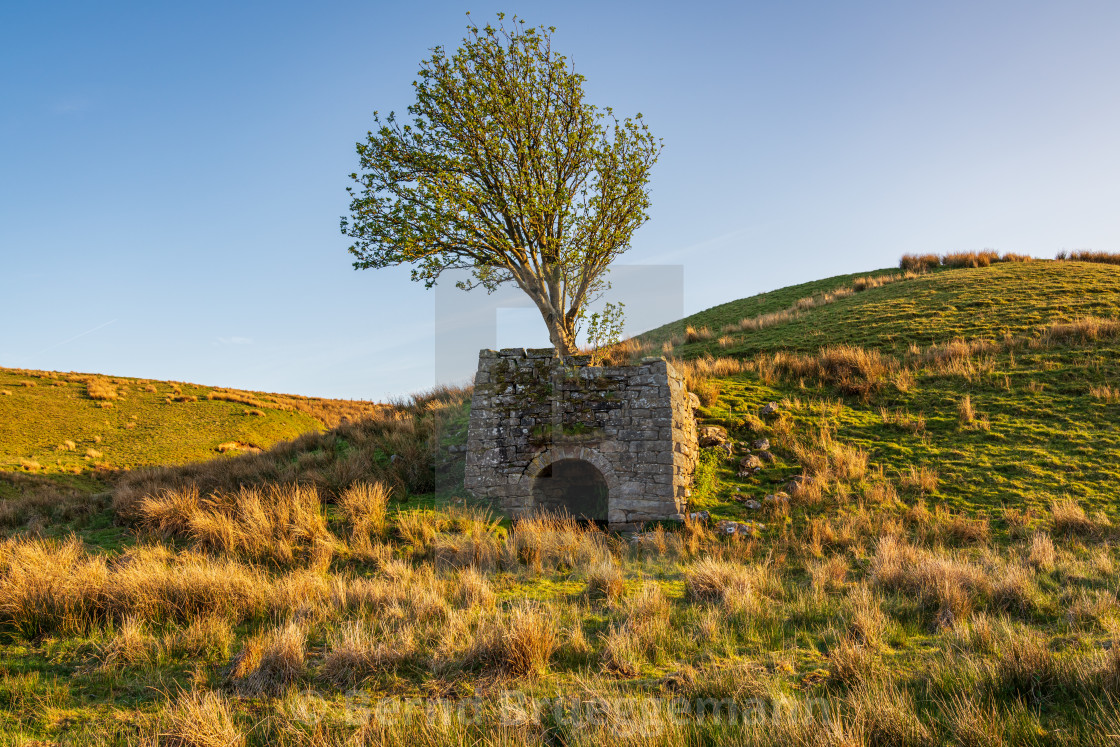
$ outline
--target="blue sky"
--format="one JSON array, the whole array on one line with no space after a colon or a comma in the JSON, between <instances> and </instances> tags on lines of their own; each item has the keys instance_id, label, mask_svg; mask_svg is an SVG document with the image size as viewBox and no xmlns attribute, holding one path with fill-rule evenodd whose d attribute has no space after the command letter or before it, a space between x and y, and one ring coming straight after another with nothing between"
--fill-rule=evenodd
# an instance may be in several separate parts
<instances>
[{"instance_id":1,"label":"blue sky","mask_svg":"<svg viewBox=\"0 0 1120 747\"><path fill-rule=\"evenodd\" d=\"M553 42L587 78L588 100L626 115L641 111L666 148L653 174L651 219L636 235L625 263L683 265L685 312L812 278L894 265L901 253L991 248L1049 256L1062 249L1120 250L1120 4L1113 2L853 2L740 3L513 2L495 6L466 3L7 3L0 15L0 365L109 373L314 395L377 399L422 389L433 384L433 294L408 280L407 268L355 272L339 229L357 141L371 125L371 111L405 110L418 64L433 45L455 46L464 34L467 10L481 23L502 10L557 29ZM538 344L543 334L525 314L502 315L501 344Z\"/></svg>"}]
</instances>

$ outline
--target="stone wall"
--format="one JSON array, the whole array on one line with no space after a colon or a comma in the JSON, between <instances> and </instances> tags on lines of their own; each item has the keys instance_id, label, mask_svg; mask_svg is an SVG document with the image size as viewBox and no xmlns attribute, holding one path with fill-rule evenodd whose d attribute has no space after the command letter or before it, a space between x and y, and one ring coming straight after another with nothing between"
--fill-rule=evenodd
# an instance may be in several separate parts
<instances>
[{"instance_id":1,"label":"stone wall","mask_svg":"<svg viewBox=\"0 0 1120 747\"><path fill-rule=\"evenodd\" d=\"M465 486L477 496L492 499L511 515L523 515L534 510L533 484L542 470L561 460L578 459L590 463L604 476L608 491L607 521L613 529L634 528L647 521L684 518L698 454L695 422L690 397L679 374L662 358L648 358L633 366L588 366L585 358L577 358L574 365L562 365L553 355L552 349L480 351L469 426L465 474Z\"/></svg>"}]
</instances>

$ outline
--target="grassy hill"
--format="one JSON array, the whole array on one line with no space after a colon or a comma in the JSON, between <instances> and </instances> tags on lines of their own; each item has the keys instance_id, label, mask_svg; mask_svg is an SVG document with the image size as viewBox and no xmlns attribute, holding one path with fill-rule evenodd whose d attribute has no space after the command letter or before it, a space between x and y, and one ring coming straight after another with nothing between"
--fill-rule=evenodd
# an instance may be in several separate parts
<instances>
[{"instance_id":1,"label":"grassy hill","mask_svg":"<svg viewBox=\"0 0 1120 747\"><path fill-rule=\"evenodd\" d=\"M342 418L359 419L376 414L381 406L368 403L268 394L182 383L97 375L0 368L0 473L13 471L43 475L58 483L88 488L105 484L106 472L150 466L182 464L210 459L214 456L269 448L279 442L338 425ZM0 492L6 483L0 479Z\"/></svg>"},{"instance_id":2,"label":"grassy hill","mask_svg":"<svg viewBox=\"0 0 1120 747\"><path fill-rule=\"evenodd\" d=\"M823 346L841 344L858 345L896 354L905 354L911 345L927 346L956 338L997 340L1008 334L1019 336L1036 335L1042 327L1053 322L1091 316L1115 317L1120 303L1120 272L1116 265L1081 262L1036 261L1001 263L981 268L947 269L905 278L898 271L882 270L871 274L842 276L795 286L719 305L643 335L659 343L673 334L682 335L687 327L711 329L717 336L682 348L676 354L689 358L704 354L741 356L780 350L813 352ZM855 292L775 325L749 333L717 332L727 325L769 313L795 308L799 300L810 299L847 287ZM857 281L866 278L899 280L859 291ZM716 338L729 333L735 342L721 347Z\"/></svg>"},{"instance_id":3,"label":"grassy hill","mask_svg":"<svg viewBox=\"0 0 1120 747\"><path fill-rule=\"evenodd\" d=\"M464 391L440 391L319 428L261 451L156 467L104 474L112 493L93 498L21 475L0 512L0 728L6 741L96 744L659 745L1107 745L1120 733L1120 433L1120 266L1071 262L1017 262L916 273L891 270L833 278L723 304L642 336L616 354L660 352L674 361L702 401L701 419L728 430L733 449L703 448L692 502L713 517L621 537L551 518L512 524L461 495L461 445L470 407ZM245 415L268 397L181 390L199 401L167 401L170 385L135 381L65 380L17 372L8 414L24 423L34 395L66 425L41 437L14 426L12 459L37 457L49 479L90 463L56 444L97 434L119 464L152 464L162 442L126 442L148 419L216 416L190 448L201 459L226 439L261 437L236 427L282 428L312 407ZM727 535L717 520L749 521L750 532ZM761 469L740 470L749 453ZM118 399L94 399L115 386Z\"/></svg>"},{"instance_id":4,"label":"grassy hill","mask_svg":"<svg viewBox=\"0 0 1120 747\"><path fill-rule=\"evenodd\" d=\"M710 357L734 358L736 372L713 379L703 414L748 436L744 418L767 401L785 399L784 413L800 431L827 429L834 439L864 452L871 468L896 481L922 468L940 477L929 497L950 508L987 511L1005 506L1037 510L1060 498L1072 497L1095 509L1118 510L1120 497L1120 343L1114 321L1120 313L1120 267L1104 264L1042 261L940 271L850 293L760 329L738 330L741 320L752 320L791 300L772 301L765 295L718 306L648 335L656 341L678 336L672 355L701 365ZM737 481L726 468L704 507L736 514L726 499L735 492L773 493L801 467L795 460L781 460L753 481ZM853 286L851 276L799 287L798 292L832 293ZM699 332L689 342L683 333L687 327Z\"/></svg>"}]
</instances>

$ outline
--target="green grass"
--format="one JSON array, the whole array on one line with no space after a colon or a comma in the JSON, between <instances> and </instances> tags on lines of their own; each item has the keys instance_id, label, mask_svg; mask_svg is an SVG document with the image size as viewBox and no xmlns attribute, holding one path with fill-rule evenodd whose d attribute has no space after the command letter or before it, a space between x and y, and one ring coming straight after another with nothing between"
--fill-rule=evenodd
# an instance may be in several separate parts
<instances>
[{"instance_id":1,"label":"green grass","mask_svg":"<svg viewBox=\"0 0 1120 747\"><path fill-rule=\"evenodd\" d=\"M675 354L686 357L705 354L743 356L779 350L811 352L828 345L850 344L901 354L912 344L925 345L947 342L955 338L976 339L1028 334L1053 321L1089 316L1113 317L1120 313L1120 273L1115 266L1080 262L1037 261L1025 263L1001 263L987 268L944 270L860 292L813 310L792 321L750 333L737 334L735 344L721 349L715 340L679 345ZM857 277L895 272L881 271L843 276L792 287L716 306L641 336L658 342L690 325L715 330L741 319L787 308L800 298L850 285Z\"/></svg>"},{"instance_id":2,"label":"green grass","mask_svg":"<svg viewBox=\"0 0 1120 747\"><path fill-rule=\"evenodd\" d=\"M787 401L783 409L800 430L825 422L836 431L836 439L867 451L872 466L894 479L913 464L937 470L941 484L930 498L958 509L992 512L1003 507L1046 508L1052 500L1070 496L1095 509L1120 512L1120 404L1094 397L1091 390L1120 382L1120 340L1102 340L1089 344L1039 344L1039 331L1050 322L1092 316L1111 318L1120 314L1120 270L1105 264L1038 262L1003 264L981 269L949 270L864 291L808 311L799 318L755 332L735 334L735 343L722 349L710 341L680 344L673 354L687 360L714 354L748 359L782 349L812 354L822 346L851 345L885 352L912 371L913 381L904 391L888 384L865 401L817 380L765 379L755 370L717 380L719 399L703 410L705 418L731 426L734 434L745 440L752 438L741 417L770 401ZM723 466L720 492L703 506L736 519L745 515L728 497L738 491L758 498L779 488L801 466L784 453L756 479L737 480L730 464ZM908 357L910 345L944 344L956 338L1002 341L1007 334L1018 342L975 354L955 372ZM756 304L750 299L709 310L684 320L685 325L713 325L742 315ZM961 425L957 409L966 394L988 427ZM884 422L882 410L925 420L921 430ZM818 283L817 288L836 288L846 277ZM840 405L821 416L821 401Z\"/></svg>"},{"instance_id":3,"label":"green grass","mask_svg":"<svg viewBox=\"0 0 1120 747\"><path fill-rule=\"evenodd\" d=\"M706 326L715 331L725 324L737 322L742 318L777 312L790 307L800 299L832 291L849 285L859 277L893 274L896 270L879 270L870 272L842 275L786 287L722 304L646 332L639 338L658 344L671 337L683 335L686 327L691 325L697 328Z\"/></svg>"},{"instance_id":4,"label":"green grass","mask_svg":"<svg viewBox=\"0 0 1120 747\"><path fill-rule=\"evenodd\" d=\"M0 397L0 470L21 470L21 459L35 461L42 467L35 471L50 475L93 472L97 465L117 470L153 465L179 464L213 458L220 444L234 441L264 449L307 432L325 430L324 423L307 413L269 408L260 409L234 402L206 399L214 388L189 384L176 385L184 397L197 397L197 401L165 401L174 392L170 384L114 376L118 397L102 407L102 402L88 397L86 384L41 373L37 376L9 369L0 369L0 390L12 392ZM73 442L74 449L59 449L68 441ZM157 389L155 393L143 390L149 384ZM245 413L255 409L264 414L258 416ZM86 456L91 449L101 455Z\"/></svg>"},{"instance_id":5,"label":"green grass","mask_svg":"<svg viewBox=\"0 0 1120 747\"><path fill-rule=\"evenodd\" d=\"M692 327L712 330L712 339L676 345L672 353L683 369L706 356L733 356L745 370L713 379L701 420L726 426L740 444L767 437L776 458L753 477L737 477L737 461L705 449L693 505L721 518L760 520L767 527L754 539L730 539L696 526L637 538L537 529L546 556L539 566L512 552L519 528L483 520L476 505L459 506L462 456L416 448L418 439L437 438L443 447L466 442L467 399L409 409L410 422L387 418L310 436L273 452L162 472L167 485L193 475L225 486L234 476L317 485L325 499L353 479L398 481L377 555L350 554L350 528L335 506L325 509L333 556L325 567L306 554L282 563L207 549L207 563L233 558L271 591L233 619L231 655L192 659L160 654L154 662L99 669L97 658L121 622L103 619L81 632L34 631L35 614L71 599L53 587L23 608L7 564L24 536L0 548L0 729L6 740L59 740L75 728L77 743L137 743L174 711L180 689L220 693L249 744L379 743L394 744L788 744L878 745L1110 743L1118 731L1120 616L1120 395L1120 339L1047 341L1041 331L1053 321L1120 316L1120 266L1032 261L933 273L840 297L755 332L720 332L722 326L791 307L800 299L850 286L868 273L826 279L715 307L647 335L657 346ZM35 396L61 426L28 451L35 438L16 426L0 436L25 445L9 459L36 457L46 476L22 475L6 489L31 493L38 479L72 480L78 489L104 489L81 458L82 475L52 471L57 441L102 435L98 449L121 465L210 459L218 442L253 439L235 427L263 428L280 440L285 412L240 416L247 406L221 402L165 403L163 390L145 400L136 384L107 411L85 397L83 384L16 388L24 374L1 382L12 418L27 423ZM628 698L650 713L649 698L743 698L765 703L825 698L847 737L776 721L743 730L701 720L640 735L580 726L554 714L503 729L492 712L476 725L400 724L381 734L352 720L361 707L382 697L472 699L491 709L511 692L524 697ZM72 530L117 573L129 571L120 555L157 542L123 525L102 494L92 512L73 519L74 503L29 504L9 534L34 533L61 540ZM231 668L237 652L290 618L307 625L306 653L286 692L264 697L243 692ZM510 674L498 653L472 648L487 624L528 604L557 627L557 648L538 675ZM378 668L352 692L325 676L334 634L356 620L386 626L375 640L409 655ZM793 375L773 360L776 353L812 356L832 345L879 352L886 373L861 391L828 375ZM169 456L122 424L144 411L150 419L179 418L170 434L196 428L207 436ZM492 595L490 608L472 608L459 601L468 535L496 553L477 571ZM787 505L748 509L732 495L763 499L803 472L818 475L819 492L794 493ZM952 363L938 363L925 349L959 338L991 342ZM606 557L624 581L617 598L588 591ZM369 604L347 604L341 589L368 583L380 589ZM151 612L150 635L171 641L180 626ZM160 540L180 553L200 549L197 538L186 531ZM910 467L937 474L932 488L911 483ZM716 578L714 592L689 593L702 572ZM642 607L641 596L656 586L662 604ZM760 420L757 409L773 400L779 416ZM88 605L111 605L109 589L89 597ZM1067 497L1087 512L1062 519ZM971 423L960 415L966 395L975 413ZM305 592L281 594L286 584L308 584ZM175 599L210 599L203 588Z\"/></svg>"}]
</instances>

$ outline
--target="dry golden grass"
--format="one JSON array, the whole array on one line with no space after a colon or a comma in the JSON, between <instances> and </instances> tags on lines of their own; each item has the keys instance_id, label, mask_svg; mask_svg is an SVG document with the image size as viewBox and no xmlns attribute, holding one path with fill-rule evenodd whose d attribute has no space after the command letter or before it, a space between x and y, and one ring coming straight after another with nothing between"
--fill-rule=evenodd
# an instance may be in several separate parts
<instances>
[{"instance_id":1,"label":"dry golden grass","mask_svg":"<svg viewBox=\"0 0 1120 747\"><path fill-rule=\"evenodd\" d=\"M903 280L915 279L920 274L915 271L905 271L907 272L887 275L871 276L866 276L858 278L854 281L852 287L855 292L861 292Z\"/></svg>"},{"instance_id":2,"label":"dry golden grass","mask_svg":"<svg viewBox=\"0 0 1120 747\"><path fill-rule=\"evenodd\" d=\"M706 327L702 327L698 329L691 326L686 326L685 337L686 342L691 343L708 340L713 337L712 331Z\"/></svg>"},{"instance_id":3,"label":"dry golden grass","mask_svg":"<svg viewBox=\"0 0 1120 747\"><path fill-rule=\"evenodd\" d=\"M898 362L876 351L853 346L843 345L823 348L815 355L807 355L781 352L768 356L759 356L755 363L763 380L762 369L769 369L777 372L792 380L803 379L816 379L822 383L834 386L844 393L857 395L866 399L873 393L891 384L903 391L906 387L906 378L899 376L902 372Z\"/></svg>"},{"instance_id":4,"label":"dry golden grass","mask_svg":"<svg viewBox=\"0 0 1120 747\"><path fill-rule=\"evenodd\" d=\"M398 511L393 519L397 533L404 543L419 550L425 550L435 540L436 536L447 528L448 522L446 517L426 510L414 510L410 511Z\"/></svg>"},{"instance_id":5,"label":"dry golden grass","mask_svg":"<svg viewBox=\"0 0 1120 747\"><path fill-rule=\"evenodd\" d=\"M589 569L586 575L587 579L586 593L591 597L612 600L617 600L622 597L625 588L624 577L621 570L613 560L606 559Z\"/></svg>"},{"instance_id":6,"label":"dry golden grass","mask_svg":"<svg viewBox=\"0 0 1120 747\"><path fill-rule=\"evenodd\" d=\"M105 642L97 646L94 657L99 663L99 668L106 670L152 663L158 659L160 648L158 640L146 630L144 622L131 614L123 620L113 635Z\"/></svg>"},{"instance_id":7,"label":"dry golden grass","mask_svg":"<svg viewBox=\"0 0 1120 747\"><path fill-rule=\"evenodd\" d=\"M78 539L63 541L34 539L6 541L0 549L0 622L30 639L54 632L77 634L97 625L133 615L140 621L188 623L198 616L214 615L238 621L256 616L271 606L300 604L298 599L285 598L282 593L289 577L282 576L273 581L258 569L228 558L216 558L191 552L174 553L158 545L129 548L110 565L104 556L88 554Z\"/></svg>"},{"instance_id":8,"label":"dry golden grass","mask_svg":"<svg viewBox=\"0 0 1120 747\"><path fill-rule=\"evenodd\" d=\"M868 678L877 677L881 672L882 666L878 658L870 648L849 636L841 636L828 652L829 678L831 682L854 687Z\"/></svg>"},{"instance_id":9,"label":"dry golden grass","mask_svg":"<svg viewBox=\"0 0 1120 747\"><path fill-rule=\"evenodd\" d=\"M290 621L249 639L231 663L229 675L238 691L251 695L278 695L294 685L304 670L306 657L307 631L302 625L294 621Z\"/></svg>"},{"instance_id":10,"label":"dry golden grass","mask_svg":"<svg viewBox=\"0 0 1120 747\"><path fill-rule=\"evenodd\" d=\"M447 578L435 575L433 567L427 564L416 567L398 559L386 563L377 577L352 579L332 589L334 604L339 609L364 612L380 611L386 619L398 619L404 621L442 621L448 619L452 608L448 601L450 583Z\"/></svg>"},{"instance_id":11,"label":"dry golden grass","mask_svg":"<svg viewBox=\"0 0 1120 747\"><path fill-rule=\"evenodd\" d=\"M1120 253L1111 253L1102 251L1080 250L1070 251L1062 250L1056 256L1056 260L1071 261L1092 262L1110 264L1120 264Z\"/></svg>"},{"instance_id":12,"label":"dry golden grass","mask_svg":"<svg viewBox=\"0 0 1120 747\"><path fill-rule=\"evenodd\" d=\"M339 497L337 503L354 532L358 533L382 535L386 529L387 506L392 490L379 483L368 483L360 482L349 486Z\"/></svg>"},{"instance_id":13,"label":"dry golden grass","mask_svg":"<svg viewBox=\"0 0 1120 747\"><path fill-rule=\"evenodd\" d=\"M882 610L879 597L864 583L855 586L848 596L846 617L850 634L864 646L876 646L880 644L889 624L889 618Z\"/></svg>"},{"instance_id":14,"label":"dry golden grass","mask_svg":"<svg viewBox=\"0 0 1120 747\"><path fill-rule=\"evenodd\" d=\"M790 442L790 449L802 466L803 475L810 479L803 481L796 492L819 497L819 489L830 482L854 483L864 478L868 471L868 453L858 446L851 446L836 439L833 430L824 426L806 431L806 437Z\"/></svg>"},{"instance_id":15,"label":"dry golden grass","mask_svg":"<svg viewBox=\"0 0 1120 747\"><path fill-rule=\"evenodd\" d=\"M1092 397L1102 400L1108 403L1120 402L1120 388L1112 387L1105 384L1100 386L1091 386L1090 393Z\"/></svg>"},{"instance_id":16,"label":"dry golden grass","mask_svg":"<svg viewBox=\"0 0 1120 747\"><path fill-rule=\"evenodd\" d=\"M460 533L446 534L442 533L435 536L429 546L429 556L437 566L460 568L472 567L477 569L490 570L497 567L502 557L502 543L496 533L497 519L484 528Z\"/></svg>"},{"instance_id":17,"label":"dry golden grass","mask_svg":"<svg viewBox=\"0 0 1120 747\"><path fill-rule=\"evenodd\" d=\"M862 292L869 289L881 286L892 281L888 279L893 276L883 276L879 277L871 276L865 276L856 279L853 283L853 290L857 292Z\"/></svg>"},{"instance_id":18,"label":"dry golden grass","mask_svg":"<svg viewBox=\"0 0 1120 747\"><path fill-rule=\"evenodd\" d=\"M688 360L671 359L670 363L682 376L687 390L697 395L703 406L710 406L719 398L720 387L713 379L717 377L725 377L747 370L742 360L726 357L715 358L707 355L696 359Z\"/></svg>"},{"instance_id":19,"label":"dry golden grass","mask_svg":"<svg viewBox=\"0 0 1120 747\"><path fill-rule=\"evenodd\" d=\"M958 417L959 423L963 426L971 426L976 420L976 413L973 406L970 395L965 395L958 404Z\"/></svg>"},{"instance_id":20,"label":"dry golden grass","mask_svg":"<svg viewBox=\"0 0 1120 747\"><path fill-rule=\"evenodd\" d=\"M315 487L280 485L264 489L244 488L233 494L217 493L201 499L196 488L168 491L141 499L136 509L141 527L158 536L188 538L201 548L241 555L258 560L270 560L279 564L289 564L299 559L321 565L329 562L338 540L330 531Z\"/></svg>"},{"instance_id":21,"label":"dry golden grass","mask_svg":"<svg viewBox=\"0 0 1120 747\"><path fill-rule=\"evenodd\" d=\"M1073 499L1053 500L1050 509L1053 531L1059 534L1089 536L1096 534L1100 528L1097 523L1088 517L1084 509Z\"/></svg>"},{"instance_id":22,"label":"dry golden grass","mask_svg":"<svg viewBox=\"0 0 1120 747\"><path fill-rule=\"evenodd\" d=\"M821 306L830 304L836 301L853 295L855 291L851 288L847 287L843 287L830 291L798 299L791 308L792 311L806 311Z\"/></svg>"},{"instance_id":23,"label":"dry golden grass","mask_svg":"<svg viewBox=\"0 0 1120 747\"><path fill-rule=\"evenodd\" d=\"M297 698L318 698L322 706L355 687L382 696L421 686L424 693L489 692L506 678L543 679L524 686L545 691L559 683L593 699L651 686L697 698L776 698L796 687L828 701L832 726L871 744L932 744L983 731L983 703L1040 702L1065 707L1115 691L1120 681L1120 654L1096 646L1099 638L1113 634L1120 612L1110 580L1114 570L1110 547L1096 535L1028 538L1006 547L957 523L982 520L919 504L904 523L901 505L868 509L853 491L840 508L826 503L813 516L819 555L809 550L811 532L795 523L766 547L714 537L696 523L616 543L597 529L554 518L527 519L506 536L489 531L486 516L460 510L427 511L434 534L419 547L391 534L378 541L387 551L373 567L343 560L328 573L306 568L278 569L270 559L255 566L244 560L150 545L102 555L71 541L18 538L0 544L0 626L30 642L63 640L68 630L92 638L81 653L114 681L161 682L166 663L193 665L200 684L223 662L229 722L257 728L261 743L328 744L364 739L367 732L336 728L328 721L310 735L282 716ZM822 727L777 720L763 732L714 729L695 721L620 743L642 747L707 739L762 744L850 744ZM493 535L495 563L455 565L442 559L465 548L456 541ZM153 517L153 533L163 520L174 530L200 501L195 493ZM496 734L485 724L476 731L440 731L439 739L462 744L495 744ZM533 733L540 739L582 743L562 726L546 725ZM826 660L785 649L782 641L808 640L826 652ZM968 713L939 703L956 692L969 693L976 706ZM424 744L428 732L400 728L393 740ZM995 733L1012 734L1013 719L1001 717ZM169 713L178 706L170 703L159 722L169 735ZM883 473L873 469L862 480L877 484ZM908 666L893 666L902 651ZM948 540L967 546L946 551ZM519 601L530 593L545 601Z\"/></svg>"},{"instance_id":24,"label":"dry golden grass","mask_svg":"<svg viewBox=\"0 0 1120 747\"><path fill-rule=\"evenodd\" d=\"M87 394L91 399L98 400L116 400L119 396L115 385L110 381L102 377L91 377L86 380L86 388Z\"/></svg>"},{"instance_id":25,"label":"dry golden grass","mask_svg":"<svg viewBox=\"0 0 1120 747\"><path fill-rule=\"evenodd\" d=\"M973 251L967 252L948 253L941 257L941 266L951 268L970 268L987 267L1000 260L998 253L990 250L986 250L978 252Z\"/></svg>"},{"instance_id":26,"label":"dry golden grass","mask_svg":"<svg viewBox=\"0 0 1120 747\"><path fill-rule=\"evenodd\" d=\"M883 536L878 540L871 564L871 578L873 583L883 589L911 594L920 601L927 612L936 613L938 624L944 625L969 618L978 595L986 593L990 585L988 576L983 569L966 560L947 554L936 554L893 536Z\"/></svg>"},{"instance_id":27,"label":"dry golden grass","mask_svg":"<svg viewBox=\"0 0 1120 747\"><path fill-rule=\"evenodd\" d=\"M866 545L880 535L894 536L900 533L900 526L892 511L872 510L865 505L849 513L815 516L810 519L801 533L793 536L790 550L806 557L822 558L827 551L836 552L843 551L852 552L860 556L866 555Z\"/></svg>"},{"instance_id":28,"label":"dry golden grass","mask_svg":"<svg viewBox=\"0 0 1120 747\"><path fill-rule=\"evenodd\" d=\"M1001 611L1026 614L1034 608L1039 595L1035 585L1033 569L1017 564L1008 564L1000 568L1000 572L993 575L990 593L992 606Z\"/></svg>"},{"instance_id":29,"label":"dry golden grass","mask_svg":"<svg viewBox=\"0 0 1120 747\"><path fill-rule=\"evenodd\" d=\"M684 567L685 588L689 598L700 601L716 601L731 611L748 611L757 609L764 595L776 592L779 588L769 564L747 565L705 557Z\"/></svg>"},{"instance_id":30,"label":"dry golden grass","mask_svg":"<svg viewBox=\"0 0 1120 747\"><path fill-rule=\"evenodd\" d=\"M900 268L905 271L910 272L923 272L937 268L940 264L940 258L935 254L916 255L908 254L904 254L900 261Z\"/></svg>"},{"instance_id":31,"label":"dry golden grass","mask_svg":"<svg viewBox=\"0 0 1120 747\"><path fill-rule=\"evenodd\" d=\"M329 428L335 428L348 423L356 423L369 420L380 420L393 417L399 411L400 405L387 404L357 400L333 400L293 395L258 395L264 405L276 409L291 409L306 413L317 419ZM429 404L451 401L459 401L470 396L470 389L450 386L442 386L416 396L414 405L425 406Z\"/></svg>"},{"instance_id":32,"label":"dry golden grass","mask_svg":"<svg viewBox=\"0 0 1120 747\"><path fill-rule=\"evenodd\" d=\"M610 558L610 553L604 533L595 527L583 527L572 518L544 515L519 519L508 535L504 547L505 562L512 568L521 563L538 572L545 568L554 569L561 566L574 569L589 569Z\"/></svg>"},{"instance_id":33,"label":"dry golden grass","mask_svg":"<svg viewBox=\"0 0 1120 747\"><path fill-rule=\"evenodd\" d=\"M999 657L992 677L998 688L1014 695L1033 694L1036 698L1057 686L1070 674L1068 663L1057 658L1037 632L1005 621L997 627Z\"/></svg>"},{"instance_id":34,"label":"dry golden grass","mask_svg":"<svg viewBox=\"0 0 1120 747\"><path fill-rule=\"evenodd\" d=\"M97 622L104 619L97 603L97 597L109 574L104 558L88 558L80 541L72 539L64 543L39 540L9 541L3 546L0 582L0 616L4 623L29 638L49 632L77 633L87 631Z\"/></svg>"},{"instance_id":35,"label":"dry golden grass","mask_svg":"<svg viewBox=\"0 0 1120 747\"><path fill-rule=\"evenodd\" d=\"M487 575L473 565L461 569L455 579L453 595L456 602L462 607L468 609L485 609L493 607L497 598Z\"/></svg>"},{"instance_id":36,"label":"dry golden grass","mask_svg":"<svg viewBox=\"0 0 1120 747\"><path fill-rule=\"evenodd\" d=\"M258 569L227 558L215 558L191 552L173 553L159 546L145 547L141 546L124 554L118 563L113 565L102 586L90 590L101 595L92 598L100 604L105 615L116 617L129 610L147 620L189 622L198 616L215 615L236 620L243 620L258 614L268 605L276 584Z\"/></svg>"},{"instance_id":37,"label":"dry golden grass","mask_svg":"<svg viewBox=\"0 0 1120 747\"><path fill-rule=\"evenodd\" d=\"M900 268L905 271L924 272L940 267L953 268L972 268L987 267L998 262L1024 262L1035 261L1033 257L1026 255L1008 252L1001 255L997 252L992 250L949 253L939 256L935 254L914 255L910 254L903 255L900 261Z\"/></svg>"},{"instance_id":38,"label":"dry golden grass","mask_svg":"<svg viewBox=\"0 0 1120 747\"><path fill-rule=\"evenodd\" d=\"M947 376L958 376L972 382L993 371L995 366L993 354L1001 349L1001 345L985 339L963 340L958 338L944 344L934 344L923 350L915 346L911 346L910 355L910 365L925 367L929 372Z\"/></svg>"},{"instance_id":39,"label":"dry golden grass","mask_svg":"<svg viewBox=\"0 0 1120 747\"><path fill-rule=\"evenodd\" d=\"M507 612L495 612L488 615L484 620L464 657L464 663L469 666L478 665L486 669L516 677L534 677L545 673L552 657L559 645L559 633L553 614L535 604L523 602L518 604Z\"/></svg>"},{"instance_id":40,"label":"dry golden grass","mask_svg":"<svg viewBox=\"0 0 1120 747\"><path fill-rule=\"evenodd\" d=\"M900 408L893 411L885 407L880 407L880 417L885 424L893 425L916 434L924 432L926 428L926 420L924 414L920 413L914 415L904 409Z\"/></svg>"},{"instance_id":41,"label":"dry golden grass","mask_svg":"<svg viewBox=\"0 0 1120 747\"><path fill-rule=\"evenodd\" d=\"M224 401L248 405L252 407L262 408L283 409L291 409L293 408L281 407L273 403L265 403L248 393L223 390L215 390L207 393L207 399L213 401Z\"/></svg>"},{"instance_id":42,"label":"dry golden grass","mask_svg":"<svg viewBox=\"0 0 1120 747\"><path fill-rule=\"evenodd\" d=\"M242 747L246 742L246 736L235 724L228 701L220 693L213 691L182 691L161 715L149 743L163 747Z\"/></svg>"},{"instance_id":43,"label":"dry golden grass","mask_svg":"<svg viewBox=\"0 0 1120 747\"><path fill-rule=\"evenodd\" d=\"M18 478L23 477L21 473L8 473L5 481L14 484L19 492L18 496L0 501L0 526L13 528L48 517L61 521L83 520L105 509L107 504L103 496L91 497L77 490L64 488L53 482L31 482L26 484Z\"/></svg>"},{"instance_id":44,"label":"dry golden grass","mask_svg":"<svg viewBox=\"0 0 1120 747\"><path fill-rule=\"evenodd\" d=\"M791 308L750 317L745 317L736 324L730 325L722 331L728 332L741 331L757 331L781 324L799 318L802 314L798 310Z\"/></svg>"},{"instance_id":45,"label":"dry golden grass","mask_svg":"<svg viewBox=\"0 0 1120 747\"><path fill-rule=\"evenodd\" d=\"M164 636L162 644L164 650L172 657L204 662L221 661L228 659L234 639L234 633L232 625L228 618L217 614L204 614L192 618L186 625L172 629Z\"/></svg>"},{"instance_id":46,"label":"dry golden grass","mask_svg":"<svg viewBox=\"0 0 1120 747\"><path fill-rule=\"evenodd\" d=\"M602 667L607 672L625 677L637 676L645 662L655 660L670 640L670 605L659 585L653 582L646 582L638 594L628 601L625 618L621 622L613 625L601 635L602 643L600 658Z\"/></svg>"},{"instance_id":47,"label":"dry golden grass","mask_svg":"<svg viewBox=\"0 0 1120 747\"><path fill-rule=\"evenodd\" d=\"M352 619L332 633L327 643L327 651L319 668L318 676L331 684L341 687L353 687L380 673L390 671L416 654L416 642L412 627L407 624L396 630L378 630L375 623Z\"/></svg>"},{"instance_id":48,"label":"dry golden grass","mask_svg":"<svg viewBox=\"0 0 1120 747\"><path fill-rule=\"evenodd\" d=\"M1038 532L1032 536L1029 547L1028 562L1039 571L1048 572L1054 568L1056 560L1056 551L1051 537L1043 532Z\"/></svg>"},{"instance_id":49,"label":"dry golden grass","mask_svg":"<svg viewBox=\"0 0 1120 747\"><path fill-rule=\"evenodd\" d=\"M941 543L954 544L987 544L991 537L990 524L988 518L982 515L976 516L953 512L939 504L929 516L926 525L919 528L920 533L928 535Z\"/></svg>"},{"instance_id":50,"label":"dry golden grass","mask_svg":"<svg viewBox=\"0 0 1120 747\"><path fill-rule=\"evenodd\" d=\"M604 670L622 677L631 678L638 676L645 657L642 651L643 645L634 632L624 625L615 624L601 635L602 644L600 656L601 664Z\"/></svg>"},{"instance_id":51,"label":"dry golden grass","mask_svg":"<svg viewBox=\"0 0 1120 747\"><path fill-rule=\"evenodd\" d=\"M810 561L806 568L809 574L811 587L814 593L820 595L840 590L844 587L850 567L847 558L838 554L833 554L820 561Z\"/></svg>"},{"instance_id":52,"label":"dry golden grass","mask_svg":"<svg viewBox=\"0 0 1120 747\"><path fill-rule=\"evenodd\" d=\"M1112 339L1120 335L1120 319L1092 317L1086 317L1067 322L1057 321L1044 328L1042 332L1042 340L1044 344L1085 343L1105 339Z\"/></svg>"},{"instance_id":53,"label":"dry golden grass","mask_svg":"<svg viewBox=\"0 0 1120 747\"><path fill-rule=\"evenodd\" d=\"M904 489L916 491L922 496L935 492L938 486L939 478L937 471L925 465L918 466L910 465L907 470L902 471L900 478L900 484Z\"/></svg>"},{"instance_id":54,"label":"dry golden grass","mask_svg":"<svg viewBox=\"0 0 1120 747\"><path fill-rule=\"evenodd\" d=\"M589 347L580 349L580 353L592 355L597 365L616 366L633 364L650 353L650 347L637 338L627 338L613 345L594 350Z\"/></svg>"}]
</instances>

